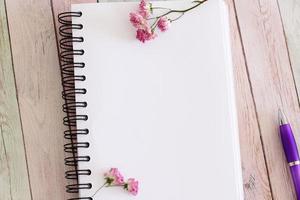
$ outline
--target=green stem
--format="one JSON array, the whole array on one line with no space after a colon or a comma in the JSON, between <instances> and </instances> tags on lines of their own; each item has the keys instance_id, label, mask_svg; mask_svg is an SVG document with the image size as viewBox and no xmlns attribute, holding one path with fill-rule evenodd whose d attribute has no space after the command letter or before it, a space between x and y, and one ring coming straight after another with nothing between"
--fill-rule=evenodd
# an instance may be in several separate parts
<instances>
[{"instance_id":1,"label":"green stem","mask_svg":"<svg viewBox=\"0 0 300 200\"><path fill-rule=\"evenodd\" d=\"M106 187L124 187L126 185L124 184L120 184L118 185L110 185Z\"/></svg>"},{"instance_id":2,"label":"green stem","mask_svg":"<svg viewBox=\"0 0 300 200\"><path fill-rule=\"evenodd\" d=\"M153 7L153 9L168 9L169 11L164 14L163 14L159 16L147 19L147 20L151 20L155 19L155 21L151 26L151 31L153 32L157 26L157 23L160 18L168 15L172 13L181 13L179 17L170 20L171 22L175 21L179 19L187 12L193 9L194 9L202 4L208 0L203 0L201 1L194 1L196 4L197 2L197 4L189 8L182 10L172 10L167 8L159 7Z\"/></svg>"},{"instance_id":3,"label":"green stem","mask_svg":"<svg viewBox=\"0 0 300 200\"><path fill-rule=\"evenodd\" d=\"M98 187L98 190L91 196L92 198L104 187L109 183L105 182L99 189Z\"/></svg>"},{"instance_id":4,"label":"green stem","mask_svg":"<svg viewBox=\"0 0 300 200\"><path fill-rule=\"evenodd\" d=\"M154 18L150 18L149 20L151 19L155 19L155 18L158 19L165 16L170 14L173 13L183 13L183 14L193 9L194 9L202 4L208 0L205 0L201 1L194 1L198 3L197 4L189 8L182 10L171 10L167 12L166 13L161 15Z\"/></svg>"},{"instance_id":5,"label":"green stem","mask_svg":"<svg viewBox=\"0 0 300 200\"><path fill-rule=\"evenodd\" d=\"M173 22L181 18L184 14L185 13L180 13L182 14L178 17L174 19L170 19L170 22Z\"/></svg>"},{"instance_id":6,"label":"green stem","mask_svg":"<svg viewBox=\"0 0 300 200\"><path fill-rule=\"evenodd\" d=\"M174 19L169 20L172 22L175 21L179 19L187 12L193 9L194 9L202 4L208 0L203 0L201 1L193 1L197 3L197 4L189 8L182 10L173 10L169 9L169 11L164 14L161 15L156 17L147 19L147 20L151 20L155 19L155 21L151 26L151 31L153 32L157 26L157 23L160 18L168 15L172 13L180 13L182 14L178 17ZM166 9L168 8L157 7L153 7L153 9Z\"/></svg>"},{"instance_id":7,"label":"green stem","mask_svg":"<svg viewBox=\"0 0 300 200\"><path fill-rule=\"evenodd\" d=\"M160 18L156 18L155 22L152 24L151 28L152 32L153 32L157 25L157 23L159 19Z\"/></svg>"},{"instance_id":8,"label":"green stem","mask_svg":"<svg viewBox=\"0 0 300 200\"><path fill-rule=\"evenodd\" d=\"M163 9L171 11L171 9L162 7L152 7L152 9Z\"/></svg>"}]
</instances>

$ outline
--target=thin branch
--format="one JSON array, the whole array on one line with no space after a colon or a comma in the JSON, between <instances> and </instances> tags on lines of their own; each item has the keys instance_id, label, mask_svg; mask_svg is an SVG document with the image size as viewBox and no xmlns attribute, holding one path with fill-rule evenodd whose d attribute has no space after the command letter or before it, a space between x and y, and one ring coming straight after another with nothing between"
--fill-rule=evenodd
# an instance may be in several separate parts
<instances>
[{"instance_id":1,"label":"thin branch","mask_svg":"<svg viewBox=\"0 0 300 200\"><path fill-rule=\"evenodd\" d=\"M161 15L155 18L160 18L170 14L173 13L184 13L189 11L199 6L208 0L204 0L202 1L194 1L198 3L196 5L184 10L171 10L166 13Z\"/></svg>"},{"instance_id":2,"label":"thin branch","mask_svg":"<svg viewBox=\"0 0 300 200\"><path fill-rule=\"evenodd\" d=\"M178 17L174 19L170 19L170 22L173 22L181 18L185 13L181 13Z\"/></svg>"},{"instance_id":3,"label":"thin branch","mask_svg":"<svg viewBox=\"0 0 300 200\"><path fill-rule=\"evenodd\" d=\"M160 18L156 18L155 22L154 22L151 27L152 33L156 27L158 23L157 23L159 19Z\"/></svg>"},{"instance_id":4,"label":"thin branch","mask_svg":"<svg viewBox=\"0 0 300 200\"><path fill-rule=\"evenodd\" d=\"M181 13L181 16L180 17L170 21L175 21L181 17L182 17L183 14L199 6L208 0L204 0L202 1L193 1L194 3L198 3L197 4L187 9L181 10L174 10L168 9L169 11L163 14L156 17L149 18L146 20L151 20L156 19L155 23L151 26L153 27L153 26L157 21L160 18L168 15L172 13ZM165 9L167 8L155 7L153 8L158 8Z\"/></svg>"},{"instance_id":5,"label":"thin branch","mask_svg":"<svg viewBox=\"0 0 300 200\"><path fill-rule=\"evenodd\" d=\"M101 189L107 185L107 182L105 182L102 186L98 188L98 189L91 197L93 198Z\"/></svg>"},{"instance_id":6,"label":"thin branch","mask_svg":"<svg viewBox=\"0 0 300 200\"><path fill-rule=\"evenodd\" d=\"M171 11L171 9L162 7L152 7L152 11L154 9L163 9Z\"/></svg>"}]
</instances>

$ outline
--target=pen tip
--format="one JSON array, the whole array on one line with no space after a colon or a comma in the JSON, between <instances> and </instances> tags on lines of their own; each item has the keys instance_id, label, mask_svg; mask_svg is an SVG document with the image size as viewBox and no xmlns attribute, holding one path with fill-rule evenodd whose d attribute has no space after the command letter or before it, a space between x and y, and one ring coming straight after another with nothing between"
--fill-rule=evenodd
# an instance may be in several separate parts
<instances>
[{"instance_id":1,"label":"pen tip","mask_svg":"<svg viewBox=\"0 0 300 200\"><path fill-rule=\"evenodd\" d=\"M279 107L278 112L278 116L280 126L281 125L288 124L288 122L287 118L281 109Z\"/></svg>"}]
</instances>

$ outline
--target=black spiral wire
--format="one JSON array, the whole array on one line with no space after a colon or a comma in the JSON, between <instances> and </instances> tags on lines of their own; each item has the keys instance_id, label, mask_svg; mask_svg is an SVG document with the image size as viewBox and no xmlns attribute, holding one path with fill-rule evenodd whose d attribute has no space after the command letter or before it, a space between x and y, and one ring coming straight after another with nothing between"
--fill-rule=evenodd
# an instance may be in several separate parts
<instances>
[{"instance_id":1,"label":"black spiral wire","mask_svg":"<svg viewBox=\"0 0 300 200\"><path fill-rule=\"evenodd\" d=\"M80 190L87 190L92 188L92 183L79 183L79 176L87 176L91 175L91 171L88 169L78 169L78 164L84 162L89 162L90 158L89 156L78 155L78 149L89 148L89 142L78 142L77 138L78 134L83 136L89 134L89 129L78 129L76 126L78 121L88 121L88 115L80 115L76 113L76 108L85 108L88 106L87 102L82 102L76 101L75 96L78 95L85 95L87 91L85 88L75 88L75 82L83 82L87 78L83 75L74 75L74 69L79 68L85 68L85 63L81 62L75 62L72 56L79 56L84 54L84 50L80 49L73 49L73 43L80 43L84 42L83 37L74 37L71 30L79 30L83 29L83 24L76 24L72 23L72 18L83 16L81 12L65 12L58 15L58 20L60 24L59 31L61 38L59 42L60 50L60 60L62 81L63 89L62 96L65 102L63 106L63 110L66 114L63 120L63 122L67 129L64 133L64 137L67 141L64 146L64 150L66 154L65 163L68 169L66 170L65 175L66 179L73 181L75 182L66 186L66 191L69 193L79 193ZM92 200L92 197L76 197L75 198L71 198L68 200Z\"/></svg>"}]
</instances>

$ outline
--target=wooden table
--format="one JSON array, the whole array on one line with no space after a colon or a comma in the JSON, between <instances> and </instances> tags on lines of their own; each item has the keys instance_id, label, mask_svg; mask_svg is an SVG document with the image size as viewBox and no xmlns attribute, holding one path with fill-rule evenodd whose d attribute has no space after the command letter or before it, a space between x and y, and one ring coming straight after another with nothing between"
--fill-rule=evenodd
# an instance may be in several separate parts
<instances>
[{"instance_id":1,"label":"wooden table","mask_svg":"<svg viewBox=\"0 0 300 200\"><path fill-rule=\"evenodd\" d=\"M57 39L57 13L70 9L70 3L76 3L69 0L30 0L0 0L0 131L1 135L0 146L0 200L25 200L29 199L40 200L66 200L64 172L63 132L65 128L62 124L63 115L61 107L63 103L61 96L62 89L61 85ZM287 114L295 130L297 139L300 145L300 113L299 104L300 82L300 0L227 0L230 10L233 56L236 84L242 162L245 199L266 199L287 200L296 199L278 135L277 124L277 112L279 107L283 108ZM76 2L88 2L83 0L77 0Z\"/></svg>"}]
</instances>

